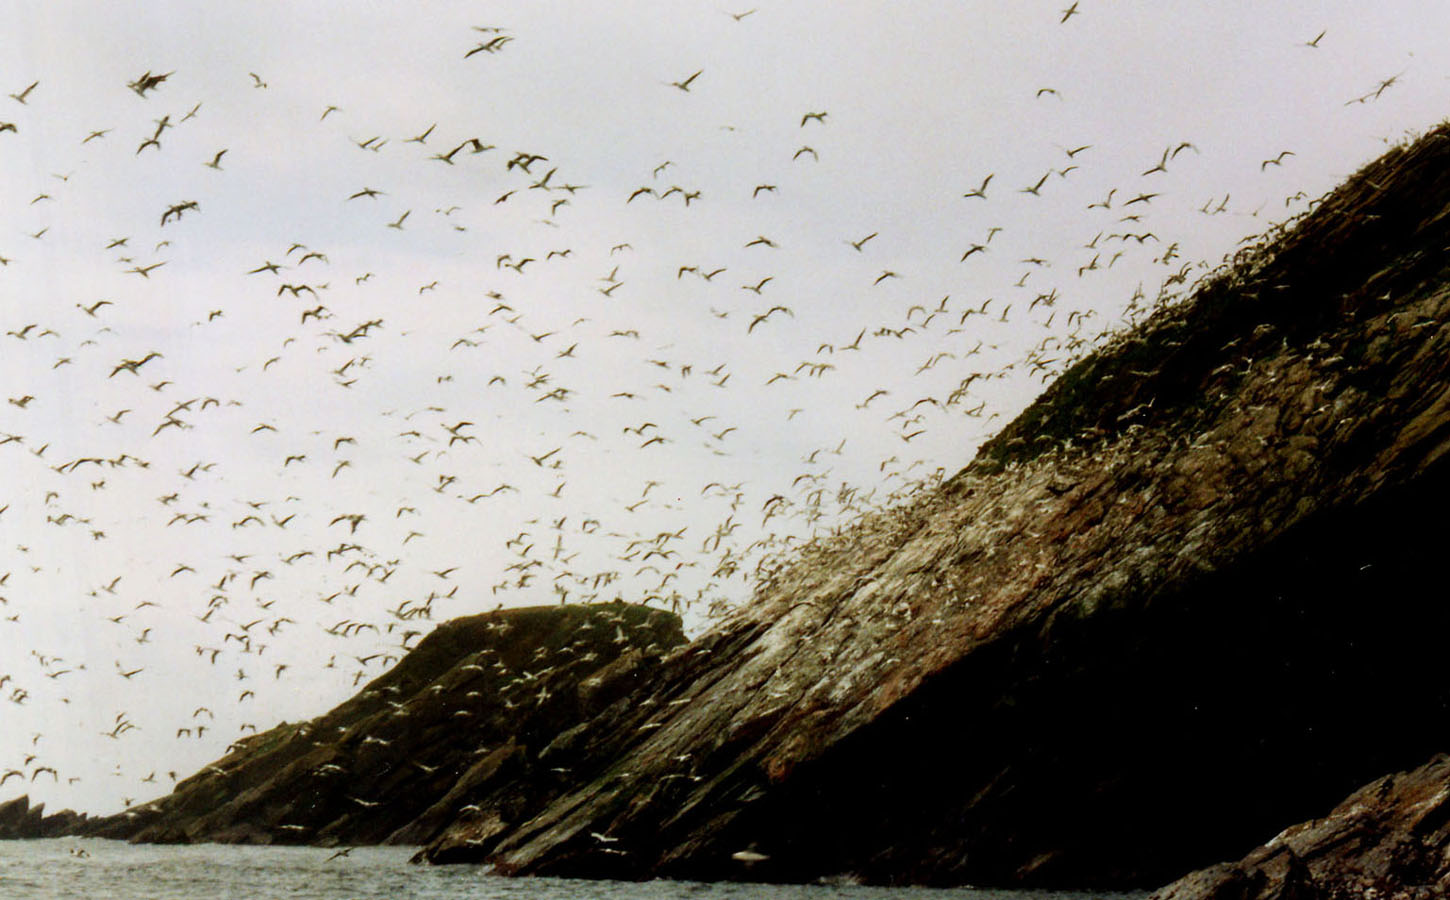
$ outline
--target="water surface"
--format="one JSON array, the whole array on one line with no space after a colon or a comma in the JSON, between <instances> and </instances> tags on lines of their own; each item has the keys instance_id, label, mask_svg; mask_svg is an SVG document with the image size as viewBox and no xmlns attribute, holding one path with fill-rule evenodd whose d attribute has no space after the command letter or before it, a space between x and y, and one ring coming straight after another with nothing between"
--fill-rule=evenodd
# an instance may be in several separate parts
<instances>
[{"instance_id":1,"label":"water surface","mask_svg":"<svg viewBox=\"0 0 1450 900\"><path fill-rule=\"evenodd\" d=\"M1071 893L962 889L890 888L843 885L772 885L657 881L641 883L544 878L515 879L491 876L483 866L413 866L407 862L413 847L358 847L335 859L336 850L307 847L266 847L210 844L178 846L136 845L107 840L64 838L28 841L0 841L0 898L7 900L268 900L279 897L303 900L557 900L580 898L603 900L724 900L728 898L759 900L968 900L1141 900L1143 894Z\"/></svg>"}]
</instances>

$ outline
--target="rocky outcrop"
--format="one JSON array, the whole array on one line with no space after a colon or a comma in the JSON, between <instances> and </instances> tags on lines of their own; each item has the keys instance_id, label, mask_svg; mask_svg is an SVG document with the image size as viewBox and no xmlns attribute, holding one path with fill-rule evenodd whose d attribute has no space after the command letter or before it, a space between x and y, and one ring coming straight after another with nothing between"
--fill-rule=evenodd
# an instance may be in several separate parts
<instances>
[{"instance_id":1,"label":"rocky outcrop","mask_svg":"<svg viewBox=\"0 0 1450 900\"><path fill-rule=\"evenodd\" d=\"M630 692L658 656L684 641L678 616L642 606L606 604L511 609L453 620L438 627L388 671L347 702L308 723L285 724L237 742L226 756L178 784L170 795L76 829L83 834L145 842L214 842L320 844L423 843L472 803L476 784L503 770L532 784L539 798L548 798L547 786L565 778L542 751L558 733L598 713L621 694Z\"/></svg>"},{"instance_id":2,"label":"rocky outcrop","mask_svg":"<svg viewBox=\"0 0 1450 900\"><path fill-rule=\"evenodd\" d=\"M27 794L0 804L0 840L45 838L54 837L69 833L83 826L87 818L85 814L69 810L64 810L49 816L44 815L44 803L31 806Z\"/></svg>"},{"instance_id":3,"label":"rocky outcrop","mask_svg":"<svg viewBox=\"0 0 1450 900\"><path fill-rule=\"evenodd\" d=\"M1150 887L1217 859L1230 858L1383 772L1409 767L1450 743L1450 721L1434 713L1450 702L1450 684L1439 661L1450 608L1426 600L1441 542L1432 522L1450 502L1450 289L1450 133L1442 129L1369 165L1297 223L1203 280L1193 293L1071 369L963 471L936 490L813 545L759 588L755 603L658 663L637 692L557 737L542 756L569 773L568 783L533 784L498 763L478 777L491 788L421 853L429 861L487 860L501 873L636 878L807 880L840 875L892 883Z\"/></svg>"},{"instance_id":4,"label":"rocky outcrop","mask_svg":"<svg viewBox=\"0 0 1450 900\"><path fill-rule=\"evenodd\" d=\"M1443 897L1450 892L1450 757L1441 755L1417 769L1386 776L1358 790L1326 816L1290 827L1236 863L1224 863L1193 873L1154 894L1152 900L1286 900L1290 898Z\"/></svg>"},{"instance_id":5,"label":"rocky outcrop","mask_svg":"<svg viewBox=\"0 0 1450 900\"><path fill-rule=\"evenodd\" d=\"M1071 369L953 479L805 548L790 564L768 573L753 602L687 645L673 616L636 606L564 607L496 613L446 624L358 696L319 719L254 736L164 798L80 829L86 833L151 841L426 842L419 860L490 862L500 874L789 881L842 877L869 882L1149 888L1221 859L1250 856L1194 875L1162 893L1163 900L1319 896L1375 889L1443 887L1447 762L1368 786L1328 818L1284 831L1385 772L1409 769L1450 745L1450 683L1440 662L1450 609L1439 601L1440 529L1431 527L1450 498L1450 129L1444 128L1371 164L1293 225L1201 280L1193 292ZM37 814L5 806L0 823Z\"/></svg>"}]
</instances>

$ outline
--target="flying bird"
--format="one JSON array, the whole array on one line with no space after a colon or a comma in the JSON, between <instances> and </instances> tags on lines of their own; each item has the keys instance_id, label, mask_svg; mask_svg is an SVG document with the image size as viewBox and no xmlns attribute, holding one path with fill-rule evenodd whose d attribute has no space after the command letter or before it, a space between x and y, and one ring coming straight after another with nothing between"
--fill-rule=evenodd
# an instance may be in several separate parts
<instances>
[{"instance_id":1,"label":"flying bird","mask_svg":"<svg viewBox=\"0 0 1450 900\"><path fill-rule=\"evenodd\" d=\"M144 98L147 91L156 89L174 73L170 72L157 75L152 73L148 70L145 74L127 85L132 90Z\"/></svg>"},{"instance_id":2,"label":"flying bird","mask_svg":"<svg viewBox=\"0 0 1450 900\"><path fill-rule=\"evenodd\" d=\"M1171 149L1166 147L1158 164L1148 170L1145 171L1140 175L1145 176L1159 172L1167 173L1166 164L1170 155Z\"/></svg>"},{"instance_id":3,"label":"flying bird","mask_svg":"<svg viewBox=\"0 0 1450 900\"><path fill-rule=\"evenodd\" d=\"M986 177L978 188L963 195L964 198L970 198L974 197L986 199L986 188L996 173L991 173Z\"/></svg>"},{"instance_id":4,"label":"flying bird","mask_svg":"<svg viewBox=\"0 0 1450 900\"><path fill-rule=\"evenodd\" d=\"M170 218L174 215L177 221L181 219L184 212L190 210L198 210L199 206L197 201L186 201L168 207L161 217L160 225L165 226Z\"/></svg>"},{"instance_id":5,"label":"flying bird","mask_svg":"<svg viewBox=\"0 0 1450 900\"><path fill-rule=\"evenodd\" d=\"M133 266L132 268L125 270L128 273L133 273L141 275L142 277L149 278L149 273L157 268L166 264L166 260L146 266Z\"/></svg>"},{"instance_id":6,"label":"flying bird","mask_svg":"<svg viewBox=\"0 0 1450 900\"><path fill-rule=\"evenodd\" d=\"M497 35L488 41L480 43L480 44L463 55L465 60L480 52L494 53L499 51L507 43L513 40L512 36L504 35Z\"/></svg>"},{"instance_id":7,"label":"flying bird","mask_svg":"<svg viewBox=\"0 0 1450 900\"><path fill-rule=\"evenodd\" d=\"M1040 196L1040 189L1053 172L1050 170L1039 179L1035 185L1029 186L1019 190L1019 192L1031 194L1035 196Z\"/></svg>"},{"instance_id":8,"label":"flying bird","mask_svg":"<svg viewBox=\"0 0 1450 900\"><path fill-rule=\"evenodd\" d=\"M772 307L764 313L755 316L747 329L747 333L751 333L756 326L763 323L775 312L783 312L788 315L793 317L793 312L786 307L777 305Z\"/></svg>"},{"instance_id":9,"label":"flying bird","mask_svg":"<svg viewBox=\"0 0 1450 900\"><path fill-rule=\"evenodd\" d=\"M1263 171L1270 165L1281 165L1285 157L1297 155L1293 151L1289 150L1282 151L1273 158L1264 160L1261 164L1261 171Z\"/></svg>"},{"instance_id":10,"label":"flying bird","mask_svg":"<svg viewBox=\"0 0 1450 900\"><path fill-rule=\"evenodd\" d=\"M39 81L35 81L21 91L9 94L11 98L22 104L26 104L28 95L38 86Z\"/></svg>"},{"instance_id":11,"label":"flying bird","mask_svg":"<svg viewBox=\"0 0 1450 900\"><path fill-rule=\"evenodd\" d=\"M670 85L676 87L682 91L689 92L690 86L703 72L703 70L697 70L697 71L681 81L671 82Z\"/></svg>"}]
</instances>

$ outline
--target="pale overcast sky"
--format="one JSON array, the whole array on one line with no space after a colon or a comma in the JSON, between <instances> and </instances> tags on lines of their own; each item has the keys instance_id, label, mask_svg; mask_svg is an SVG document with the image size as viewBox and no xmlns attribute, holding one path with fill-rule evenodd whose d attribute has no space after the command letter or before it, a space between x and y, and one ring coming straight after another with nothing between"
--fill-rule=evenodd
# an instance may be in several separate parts
<instances>
[{"instance_id":1,"label":"pale overcast sky","mask_svg":"<svg viewBox=\"0 0 1450 900\"><path fill-rule=\"evenodd\" d=\"M1055 374L1179 275L1189 284L1248 237L1294 214L1391 143L1437 124L1447 105L1449 6L1437 3L1077 2L964 2L287 3L35 3L11 10L0 43L0 197L0 462L0 777L0 800L19 795L101 813L160 794L251 729L318 714L382 671L383 657L436 621L506 605L623 599L680 608L696 631L719 609L747 601L760 560L961 466Z\"/></svg>"}]
</instances>

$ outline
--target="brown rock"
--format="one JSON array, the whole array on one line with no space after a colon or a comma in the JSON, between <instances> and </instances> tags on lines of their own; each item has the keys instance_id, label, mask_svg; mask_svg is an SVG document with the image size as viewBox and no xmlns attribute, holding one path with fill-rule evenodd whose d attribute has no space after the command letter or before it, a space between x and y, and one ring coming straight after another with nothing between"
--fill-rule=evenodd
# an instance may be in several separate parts
<instances>
[{"instance_id":1,"label":"brown rock","mask_svg":"<svg viewBox=\"0 0 1450 900\"><path fill-rule=\"evenodd\" d=\"M0 839L13 839L29 836L23 833L29 812L29 800L28 795L23 795L0 804Z\"/></svg>"},{"instance_id":2,"label":"brown rock","mask_svg":"<svg viewBox=\"0 0 1450 900\"><path fill-rule=\"evenodd\" d=\"M1450 351L1438 327L1449 300L1443 250L1450 237L1450 131L1444 128L1369 165L1294 226L1204 280L1186 303L1165 306L1140 327L1072 368L954 478L813 547L763 580L754 603L654 666L638 691L607 707L571 736L567 786L514 782L474 825L460 820L423 852L431 860L489 860L503 873L600 877L801 880L845 875L874 882L1128 887L1158 885L1193 867L1242 853L1256 838L1312 814L1376 774L1413 764L1450 741L1450 687L1440 662L1450 611L1439 603L1439 530L1422 527L1450 506L1450 404L1440 400L1450 376ZM1285 855L1278 878L1291 894L1316 892L1319 874ZM1255 897L1261 875L1243 874L1231 890Z\"/></svg>"},{"instance_id":3,"label":"brown rock","mask_svg":"<svg viewBox=\"0 0 1450 900\"><path fill-rule=\"evenodd\" d=\"M83 813L78 813L70 809L66 809L52 815L44 817L39 824L39 833L35 836L47 838L57 837L75 833L83 827L88 817Z\"/></svg>"},{"instance_id":4,"label":"brown rock","mask_svg":"<svg viewBox=\"0 0 1450 900\"><path fill-rule=\"evenodd\" d=\"M1326 816L1287 829L1236 863L1224 863L1189 875L1155 893L1152 900L1264 900L1349 897L1442 897L1450 885L1450 756L1441 755L1417 769L1383 777L1354 793Z\"/></svg>"}]
</instances>

